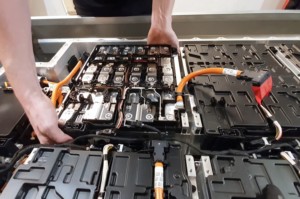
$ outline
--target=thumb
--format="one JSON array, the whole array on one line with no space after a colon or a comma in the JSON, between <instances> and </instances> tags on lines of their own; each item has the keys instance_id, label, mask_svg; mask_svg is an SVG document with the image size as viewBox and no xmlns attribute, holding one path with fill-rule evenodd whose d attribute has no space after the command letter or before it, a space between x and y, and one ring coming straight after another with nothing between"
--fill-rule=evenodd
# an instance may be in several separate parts
<instances>
[{"instance_id":1,"label":"thumb","mask_svg":"<svg viewBox=\"0 0 300 199\"><path fill-rule=\"evenodd\" d=\"M60 129L57 127L51 129L51 132L47 132L49 133L47 134L50 140L51 139L53 142L58 143L64 143L69 141L73 139L73 138L66 134Z\"/></svg>"}]
</instances>

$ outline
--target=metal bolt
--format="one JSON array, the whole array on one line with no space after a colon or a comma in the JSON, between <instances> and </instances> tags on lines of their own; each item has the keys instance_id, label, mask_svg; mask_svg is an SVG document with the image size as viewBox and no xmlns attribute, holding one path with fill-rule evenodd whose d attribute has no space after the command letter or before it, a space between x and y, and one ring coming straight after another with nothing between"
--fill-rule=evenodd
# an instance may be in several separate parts
<instances>
[{"instance_id":1,"label":"metal bolt","mask_svg":"<svg viewBox=\"0 0 300 199\"><path fill-rule=\"evenodd\" d=\"M117 82L119 82L123 79L122 78L118 76L118 77L115 78L116 83Z\"/></svg>"},{"instance_id":2,"label":"metal bolt","mask_svg":"<svg viewBox=\"0 0 300 199\"><path fill-rule=\"evenodd\" d=\"M112 114L110 113L106 113L105 116L106 119L111 119L112 118Z\"/></svg>"},{"instance_id":3,"label":"metal bolt","mask_svg":"<svg viewBox=\"0 0 300 199\"><path fill-rule=\"evenodd\" d=\"M131 119L133 115L130 113L128 113L125 115L126 119Z\"/></svg>"},{"instance_id":4,"label":"metal bolt","mask_svg":"<svg viewBox=\"0 0 300 199\"><path fill-rule=\"evenodd\" d=\"M147 120L152 120L153 119L153 115L152 114L148 114L145 116Z\"/></svg>"},{"instance_id":5,"label":"metal bolt","mask_svg":"<svg viewBox=\"0 0 300 199\"><path fill-rule=\"evenodd\" d=\"M174 119L173 115L169 114L167 116L166 114L166 119L169 120L173 120Z\"/></svg>"},{"instance_id":6,"label":"metal bolt","mask_svg":"<svg viewBox=\"0 0 300 199\"><path fill-rule=\"evenodd\" d=\"M148 77L148 81L151 82L153 82L155 80L154 77Z\"/></svg>"},{"instance_id":7,"label":"metal bolt","mask_svg":"<svg viewBox=\"0 0 300 199\"><path fill-rule=\"evenodd\" d=\"M132 77L131 80L132 82L136 82L140 79L137 77Z\"/></svg>"},{"instance_id":8,"label":"metal bolt","mask_svg":"<svg viewBox=\"0 0 300 199\"><path fill-rule=\"evenodd\" d=\"M155 68L150 68L148 69L150 73L151 72L155 71Z\"/></svg>"}]
</instances>

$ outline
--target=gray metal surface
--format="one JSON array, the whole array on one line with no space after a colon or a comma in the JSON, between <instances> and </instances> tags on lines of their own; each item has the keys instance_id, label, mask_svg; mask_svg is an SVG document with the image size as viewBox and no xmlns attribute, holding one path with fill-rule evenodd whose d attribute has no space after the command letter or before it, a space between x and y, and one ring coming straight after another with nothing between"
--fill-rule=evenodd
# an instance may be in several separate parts
<instances>
[{"instance_id":1,"label":"gray metal surface","mask_svg":"<svg viewBox=\"0 0 300 199\"><path fill-rule=\"evenodd\" d=\"M272 12L248 13L236 13L214 14L182 15L177 15L173 16L173 27L179 38L184 38L189 39L195 37L208 38L224 36L229 37L240 35L244 36L281 35L300 35L300 11L270 11ZM150 16L139 16L137 17L113 17L105 18L87 17L83 18L79 17L32 17L32 24L33 37L38 39L43 38L85 38L89 37L106 38L131 38L141 39L146 38L150 25Z\"/></svg>"},{"instance_id":2,"label":"gray metal surface","mask_svg":"<svg viewBox=\"0 0 300 199\"><path fill-rule=\"evenodd\" d=\"M114 17L104 18L88 17L84 18L78 17L32 17L32 28L37 70L39 75L45 76L50 80L55 81L63 79L67 72L66 67L67 62L72 55L79 57L85 51L90 52L96 44L110 44L114 42L126 44L127 43L145 43L147 34L150 26L150 16L141 16L137 17ZM253 13L241 13L209 14L187 15L178 15L173 17L173 26L180 42L189 41L226 41L231 40L238 41L253 40L251 41L280 40L300 40L300 11L271 11L273 12Z\"/></svg>"}]
</instances>

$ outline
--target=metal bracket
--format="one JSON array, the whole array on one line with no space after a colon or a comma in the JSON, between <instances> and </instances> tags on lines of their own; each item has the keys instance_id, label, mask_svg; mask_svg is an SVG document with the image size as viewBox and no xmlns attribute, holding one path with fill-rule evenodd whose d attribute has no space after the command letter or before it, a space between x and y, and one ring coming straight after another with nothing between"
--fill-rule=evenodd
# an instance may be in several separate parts
<instances>
[{"instance_id":1,"label":"metal bracket","mask_svg":"<svg viewBox=\"0 0 300 199\"><path fill-rule=\"evenodd\" d=\"M201 160L204 174L205 178L206 178L211 175L213 175L212 168L209 156L201 156Z\"/></svg>"},{"instance_id":2,"label":"metal bracket","mask_svg":"<svg viewBox=\"0 0 300 199\"><path fill-rule=\"evenodd\" d=\"M194 99L194 96L193 95L189 95L188 97L189 99L191 114L191 122L192 120L191 127L191 132L196 135L199 135L201 132L203 125L202 127L202 123L201 118L199 113L198 113L194 110L196 107Z\"/></svg>"},{"instance_id":3,"label":"metal bracket","mask_svg":"<svg viewBox=\"0 0 300 199\"><path fill-rule=\"evenodd\" d=\"M196 173L194 158L192 155L186 155L186 159L187 173L189 178L192 185L195 189L193 189L192 198L195 199L199 199L197 184L196 179L197 176Z\"/></svg>"}]
</instances>

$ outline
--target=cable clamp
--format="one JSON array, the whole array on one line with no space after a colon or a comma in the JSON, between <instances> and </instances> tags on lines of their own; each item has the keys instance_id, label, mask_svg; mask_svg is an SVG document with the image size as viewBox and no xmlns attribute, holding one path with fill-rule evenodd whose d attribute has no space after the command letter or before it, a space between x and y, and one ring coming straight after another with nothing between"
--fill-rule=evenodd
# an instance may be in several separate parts
<instances>
[{"instance_id":1,"label":"cable clamp","mask_svg":"<svg viewBox=\"0 0 300 199\"><path fill-rule=\"evenodd\" d=\"M262 137L263 142L265 146L268 146L272 144L269 142L267 137Z\"/></svg>"},{"instance_id":2,"label":"cable clamp","mask_svg":"<svg viewBox=\"0 0 300 199\"><path fill-rule=\"evenodd\" d=\"M300 148L300 141L297 139L295 139L295 140L297 144L297 148Z\"/></svg>"}]
</instances>

